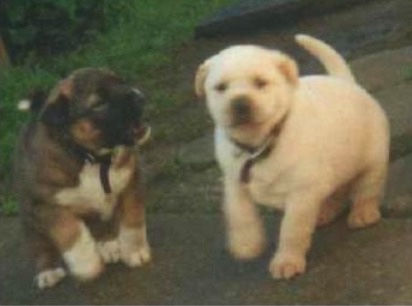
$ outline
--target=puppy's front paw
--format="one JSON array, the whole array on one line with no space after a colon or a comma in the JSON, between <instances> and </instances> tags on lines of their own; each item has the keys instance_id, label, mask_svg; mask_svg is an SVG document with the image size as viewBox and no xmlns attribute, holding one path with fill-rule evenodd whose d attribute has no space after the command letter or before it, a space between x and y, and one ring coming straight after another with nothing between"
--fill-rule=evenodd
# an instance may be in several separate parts
<instances>
[{"instance_id":1,"label":"puppy's front paw","mask_svg":"<svg viewBox=\"0 0 412 306\"><path fill-rule=\"evenodd\" d=\"M306 268L306 260L304 255L294 254L284 252L286 253L277 253L272 260L270 264L269 270L273 278L278 279L289 279L293 277L303 273Z\"/></svg>"},{"instance_id":2,"label":"puppy's front paw","mask_svg":"<svg viewBox=\"0 0 412 306\"><path fill-rule=\"evenodd\" d=\"M264 248L265 244L265 238L263 232L261 228L256 226L250 227L242 227L229 229L229 247L230 251L235 258L242 260L247 260L255 258L261 254Z\"/></svg>"},{"instance_id":3,"label":"puppy's front paw","mask_svg":"<svg viewBox=\"0 0 412 306\"><path fill-rule=\"evenodd\" d=\"M102 273L104 269L104 264L96 252L96 256L93 258L85 258L85 261L79 262L75 264L70 265L70 271L75 277L81 281L86 281L91 280L96 278Z\"/></svg>"},{"instance_id":4,"label":"puppy's front paw","mask_svg":"<svg viewBox=\"0 0 412 306\"><path fill-rule=\"evenodd\" d=\"M376 223L381 219L381 215L378 207L374 205L366 205L364 206L354 207L350 212L347 222L347 223L349 227L354 229L358 228L362 228Z\"/></svg>"},{"instance_id":5,"label":"puppy's front paw","mask_svg":"<svg viewBox=\"0 0 412 306\"><path fill-rule=\"evenodd\" d=\"M66 272L65 271L62 267L60 267L53 269L45 270L41 272L36 276L35 280L39 289L43 289L48 288L55 286L58 282L66 276Z\"/></svg>"},{"instance_id":6,"label":"puppy's front paw","mask_svg":"<svg viewBox=\"0 0 412 306\"><path fill-rule=\"evenodd\" d=\"M149 243L147 242L146 231L145 225L137 228L131 227L121 227L119 236L120 248L120 257L123 262L128 266L133 268L134 267L140 266L150 261L151 257L151 253Z\"/></svg>"},{"instance_id":7,"label":"puppy's front paw","mask_svg":"<svg viewBox=\"0 0 412 306\"><path fill-rule=\"evenodd\" d=\"M82 226L80 235L72 247L64 252L63 255L64 260L70 272L76 277L81 280L90 280L100 275L104 268L104 265L101 258L98 253L98 249L96 243L92 237L90 233L85 226Z\"/></svg>"},{"instance_id":8,"label":"puppy's front paw","mask_svg":"<svg viewBox=\"0 0 412 306\"><path fill-rule=\"evenodd\" d=\"M120 259L120 245L118 239L113 239L115 240L102 241L97 243L97 246L98 252L105 263L117 263Z\"/></svg>"},{"instance_id":9,"label":"puppy's front paw","mask_svg":"<svg viewBox=\"0 0 412 306\"><path fill-rule=\"evenodd\" d=\"M150 248L147 244L136 248L128 248L130 247L121 248L121 260L128 266L132 268L135 267L141 266L151 260L151 253Z\"/></svg>"}]
</instances>

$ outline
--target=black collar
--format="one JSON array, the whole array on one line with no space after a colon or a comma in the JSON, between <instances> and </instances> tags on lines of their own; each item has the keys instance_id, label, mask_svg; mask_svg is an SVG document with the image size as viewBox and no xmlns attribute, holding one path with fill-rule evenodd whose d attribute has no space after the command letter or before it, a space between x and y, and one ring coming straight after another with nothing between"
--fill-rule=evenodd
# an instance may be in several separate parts
<instances>
[{"instance_id":1,"label":"black collar","mask_svg":"<svg viewBox=\"0 0 412 306\"><path fill-rule=\"evenodd\" d=\"M268 156L273 149L276 141L282 130L288 115L286 113L281 120L274 125L269 134L265 139L262 145L258 146L257 147L242 143L230 137L229 138L236 147L245 152L249 155L243 165L240 172L240 181L245 184L249 183L251 178L250 171L253 165L260 161Z\"/></svg>"},{"instance_id":2,"label":"black collar","mask_svg":"<svg viewBox=\"0 0 412 306\"><path fill-rule=\"evenodd\" d=\"M70 147L70 150L72 153L74 155L84 163L97 164L100 166L99 173L100 177L100 181L105 194L111 194L112 190L109 177L109 172L112 158L112 154L97 155L90 151L76 144L72 144Z\"/></svg>"}]
</instances>

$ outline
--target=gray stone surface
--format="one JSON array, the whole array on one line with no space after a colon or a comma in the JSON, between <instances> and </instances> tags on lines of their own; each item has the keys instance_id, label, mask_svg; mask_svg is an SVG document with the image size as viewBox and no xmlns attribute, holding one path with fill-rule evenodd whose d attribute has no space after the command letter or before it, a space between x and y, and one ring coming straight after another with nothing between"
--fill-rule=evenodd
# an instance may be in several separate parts
<instances>
[{"instance_id":1,"label":"gray stone surface","mask_svg":"<svg viewBox=\"0 0 412 306\"><path fill-rule=\"evenodd\" d=\"M213 215L149 215L149 233L154 253L154 262L147 267L131 270L119 265L110 266L98 280L90 283L79 283L67 278L55 288L41 292L35 289L32 282L33 271L26 257L16 219L3 219L0 225L0 256L1 260L0 287L0 304L199 304L412 304L412 261L412 220L388 219L374 227L365 230L349 231L342 220L317 232L312 250L309 256L308 270L306 274L291 281L273 281L267 271L268 262L275 248L275 244L271 245L262 257L250 262L236 262L225 251L223 230L221 218ZM268 233L277 233L278 218L269 216L267 228Z\"/></svg>"},{"instance_id":2,"label":"gray stone surface","mask_svg":"<svg viewBox=\"0 0 412 306\"><path fill-rule=\"evenodd\" d=\"M383 202L383 208L385 215L389 216L404 217L412 217L412 155L408 156L398 160L392 164L389 173L387 186L385 198Z\"/></svg>"},{"instance_id":3,"label":"gray stone surface","mask_svg":"<svg viewBox=\"0 0 412 306\"><path fill-rule=\"evenodd\" d=\"M412 87L412 46L411 45L396 49L385 50L361 57L351 62L351 66L359 83L376 97L387 113L391 127L391 158L394 160L409 154L412 152L412 127L410 119L412 116L412 105L411 101Z\"/></svg>"},{"instance_id":4,"label":"gray stone surface","mask_svg":"<svg viewBox=\"0 0 412 306\"><path fill-rule=\"evenodd\" d=\"M412 125L411 121L412 115L412 80L383 90L375 94L378 100L386 111L391 124L391 135L400 135L412 131Z\"/></svg>"},{"instance_id":5,"label":"gray stone surface","mask_svg":"<svg viewBox=\"0 0 412 306\"><path fill-rule=\"evenodd\" d=\"M221 208L222 190L223 188L221 170L216 166L197 172L191 170L183 173L179 173L179 176L169 180L157 181L152 187L148 195L147 204L148 202L148 208L151 212L174 213L179 213L183 214L192 213L201 213L220 212Z\"/></svg>"},{"instance_id":6,"label":"gray stone surface","mask_svg":"<svg viewBox=\"0 0 412 306\"><path fill-rule=\"evenodd\" d=\"M181 147L178 153L178 159L180 163L192 165L201 165L210 164L214 162L214 141L212 133L205 136L197 139Z\"/></svg>"},{"instance_id":7,"label":"gray stone surface","mask_svg":"<svg viewBox=\"0 0 412 306\"><path fill-rule=\"evenodd\" d=\"M407 79L412 79L412 45L398 49L386 50L380 52L365 56L351 62L351 66L355 73L357 80L367 89L371 91L386 90L403 82Z\"/></svg>"}]
</instances>

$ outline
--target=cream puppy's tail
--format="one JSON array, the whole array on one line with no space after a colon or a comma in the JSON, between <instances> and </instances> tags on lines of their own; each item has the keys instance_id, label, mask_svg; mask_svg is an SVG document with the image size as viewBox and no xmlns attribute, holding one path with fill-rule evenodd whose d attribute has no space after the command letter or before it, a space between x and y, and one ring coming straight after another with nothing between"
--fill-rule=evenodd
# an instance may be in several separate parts
<instances>
[{"instance_id":1,"label":"cream puppy's tail","mask_svg":"<svg viewBox=\"0 0 412 306\"><path fill-rule=\"evenodd\" d=\"M356 82L354 77L349 66L346 62L344 58L334 49L330 46L324 42L311 36L302 34L295 35L295 39L299 45L300 45L319 60L323 65L326 69L329 74L352 82Z\"/></svg>"}]
</instances>

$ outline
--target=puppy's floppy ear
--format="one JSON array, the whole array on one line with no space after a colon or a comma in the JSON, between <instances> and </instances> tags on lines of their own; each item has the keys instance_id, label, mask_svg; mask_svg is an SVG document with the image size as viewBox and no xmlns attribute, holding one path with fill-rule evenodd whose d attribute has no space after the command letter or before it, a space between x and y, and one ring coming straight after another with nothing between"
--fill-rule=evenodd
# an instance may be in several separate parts
<instances>
[{"instance_id":1,"label":"puppy's floppy ear","mask_svg":"<svg viewBox=\"0 0 412 306\"><path fill-rule=\"evenodd\" d=\"M196 73L195 80L195 92L198 97L204 97L205 93L204 87L206 78L209 71L210 61L211 60L207 60L199 66Z\"/></svg>"},{"instance_id":2,"label":"puppy's floppy ear","mask_svg":"<svg viewBox=\"0 0 412 306\"><path fill-rule=\"evenodd\" d=\"M296 63L293 59L286 55L282 54L280 54L280 55L276 61L276 65L279 70L285 77L288 82L294 86L296 86L298 83L299 74L298 67Z\"/></svg>"},{"instance_id":3,"label":"puppy's floppy ear","mask_svg":"<svg viewBox=\"0 0 412 306\"><path fill-rule=\"evenodd\" d=\"M38 113L43 106L47 98L47 92L43 90L39 89L36 90L31 92L30 96L31 104L30 110L35 113Z\"/></svg>"},{"instance_id":4,"label":"puppy's floppy ear","mask_svg":"<svg viewBox=\"0 0 412 306\"><path fill-rule=\"evenodd\" d=\"M70 101L65 95L61 94L52 102L48 104L44 109L40 116L40 120L46 124L52 126L63 126L68 123L69 115L69 105Z\"/></svg>"},{"instance_id":5,"label":"puppy's floppy ear","mask_svg":"<svg viewBox=\"0 0 412 306\"><path fill-rule=\"evenodd\" d=\"M69 77L61 81L60 82L58 86L58 90L59 94L63 95L69 98L73 96L73 81L71 77Z\"/></svg>"},{"instance_id":6,"label":"puppy's floppy ear","mask_svg":"<svg viewBox=\"0 0 412 306\"><path fill-rule=\"evenodd\" d=\"M67 125L69 120L70 102L73 95L73 77L69 76L69 77L59 82L57 86L53 89L48 101L42 111L40 115L40 120L46 124L52 126L57 127Z\"/></svg>"}]
</instances>

